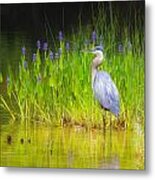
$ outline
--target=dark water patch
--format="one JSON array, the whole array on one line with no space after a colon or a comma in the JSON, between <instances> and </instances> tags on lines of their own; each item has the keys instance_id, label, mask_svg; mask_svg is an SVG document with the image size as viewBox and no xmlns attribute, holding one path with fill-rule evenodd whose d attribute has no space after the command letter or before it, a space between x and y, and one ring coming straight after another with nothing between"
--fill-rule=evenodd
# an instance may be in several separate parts
<instances>
[{"instance_id":1,"label":"dark water patch","mask_svg":"<svg viewBox=\"0 0 155 180\"><path fill-rule=\"evenodd\" d=\"M24 144L24 139L22 137L20 140L21 145L22 144Z\"/></svg>"},{"instance_id":2,"label":"dark water patch","mask_svg":"<svg viewBox=\"0 0 155 180\"><path fill-rule=\"evenodd\" d=\"M31 143L31 139L29 137L28 142L30 145Z\"/></svg>"}]
</instances>

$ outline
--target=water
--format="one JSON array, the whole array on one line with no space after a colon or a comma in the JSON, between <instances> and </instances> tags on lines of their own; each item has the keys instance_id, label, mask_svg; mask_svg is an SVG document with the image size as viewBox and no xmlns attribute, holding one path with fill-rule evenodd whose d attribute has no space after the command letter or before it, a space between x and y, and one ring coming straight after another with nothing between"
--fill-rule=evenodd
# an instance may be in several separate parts
<instances>
[{"instance_id":1,"label":"water","mask_svg":"<svg viewBox=\"0 0 155 180\"><path fill-rule=\"evenodd\" d=\"M143 134L138 134L133 131L113 131L110 133L109 129L104 134L102 130L92 129L88 130L79 126L76 126L71 128L67 127L63 128L55 128L44 126L37 125L25 128L25 127L21 125L13 126L7 126L1 126L1 166L8 166L31 167L41 167L64 168L88 168L111 169L143 169L144 163L144 149Z\"/></svg>"}]
</instances>

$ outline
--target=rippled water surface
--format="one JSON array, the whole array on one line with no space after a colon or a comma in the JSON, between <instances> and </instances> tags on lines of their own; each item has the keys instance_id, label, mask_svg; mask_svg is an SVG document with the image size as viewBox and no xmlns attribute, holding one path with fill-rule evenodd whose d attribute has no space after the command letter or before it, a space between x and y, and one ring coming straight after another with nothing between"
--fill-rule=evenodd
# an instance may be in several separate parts
<instances>
[{"instance_id":1,"label":"rippled water surface","mask_svg":"<svg viewBox=\"0 0 155 180\"><path fill-rule=\"evenodd\" d=\"M105 134L102 130L93 129L89 130L77 126L70 128L58 128L42 127L38 126L29 127L25 128L22 126L12 126L1 126L1 166L12 166L29 167L33 167L74 168L89 168L112 169L144 169L144 149L143 134L132 131L111 131L107 130Z\"/></svg>"}]
</instances>

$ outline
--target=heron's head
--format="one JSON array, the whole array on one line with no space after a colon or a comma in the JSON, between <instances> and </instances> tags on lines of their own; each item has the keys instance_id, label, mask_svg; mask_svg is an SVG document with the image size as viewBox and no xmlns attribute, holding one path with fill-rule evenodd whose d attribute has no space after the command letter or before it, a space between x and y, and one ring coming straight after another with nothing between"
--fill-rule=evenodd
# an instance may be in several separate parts
<instances>
[{"instance_id":1,"label":"heron's head","mask_svg":"<svg viewBox=\"0 0 155 180\"><path fill-rule=\"evenodd\" d=\"M97 56L103 56L103 46L97 46L91 50L91 53L95 54Z\"/></svg>"}]
</instances>

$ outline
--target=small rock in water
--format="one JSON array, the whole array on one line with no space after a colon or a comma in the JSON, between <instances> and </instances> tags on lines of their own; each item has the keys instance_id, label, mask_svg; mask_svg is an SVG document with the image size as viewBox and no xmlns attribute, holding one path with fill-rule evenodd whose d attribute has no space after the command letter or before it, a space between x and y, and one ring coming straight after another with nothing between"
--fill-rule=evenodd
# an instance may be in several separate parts
<instances>
[{"instance_id":1,"label":"small rock in water","mask_svg":"<svg viewBox=\"0 0 155 180\"><path fill-rule=\"evenodd\" d=\"M8 135L7 138L7 143L10 144L12 143L12 139L11 135Z\"/></svg>"},{"instance_id":2,"label":"small rock in water","mask_svg":"<svg viewBox=\"0 0 155 180\"><path fill-rule=\"evenodd\" d=\"M22 137L20 140L21 144L25 143L24 142L24 139Z\"/></svg>"},{"instance_id":3,"label":"small rock in water","mask_svg":"<svg viewBox=\"0 0 155 180\"><path fill-rule=\"evenodd\" d=\"M31 139L29 137L28 141L29 145L31 143Z\"/></svg>"}]
</instances>

